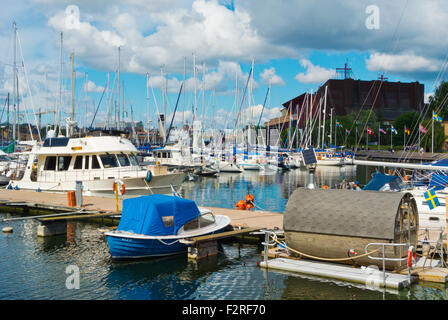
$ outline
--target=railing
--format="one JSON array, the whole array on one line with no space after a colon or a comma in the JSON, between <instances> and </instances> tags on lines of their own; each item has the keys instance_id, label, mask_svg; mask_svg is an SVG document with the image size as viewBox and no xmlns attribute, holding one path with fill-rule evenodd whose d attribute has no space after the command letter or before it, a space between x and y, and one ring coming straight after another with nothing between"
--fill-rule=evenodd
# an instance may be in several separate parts
<instances>
[{"instance_id":1,"label":"railing","mask_svg":"<svg viewBox=\"0 0 448 320\"><path fill-rule=\"evenodd\" d=\"M39 172L38 177L38 181L43 182L67 182L81 180L94 180L95 178L103 180L112 179L118 179L126 177L145 177L146 175L147 169L141 167L133 166L131 167L125 167L102 169L87 169L83 170L51 171L47 170Z\"/></svg>"},{"instance_id":2,"label":"railing","mask_svg":"<svg viewBox=\"0 0 448 320\"><path fill-rule=\"evenodd\" d=\"M371 246L381 246L382 252L382 257L373 257L369 255L367 257L373 260L382 260L383 272L383 286L386 287L386 275L385 262L388 261L405 261L409 258L408 257L402 258L389 258L385 257L385 247L387 246L394 247L398 247L400 246L409 248L413 247L408 244L386 243L368 243L365 247L365 251L367 255L368 251L368 247ZM408 277L409 285L411 282L411 273L410 271L411 269L408 265Z\"/></svg>"}]
</instances>

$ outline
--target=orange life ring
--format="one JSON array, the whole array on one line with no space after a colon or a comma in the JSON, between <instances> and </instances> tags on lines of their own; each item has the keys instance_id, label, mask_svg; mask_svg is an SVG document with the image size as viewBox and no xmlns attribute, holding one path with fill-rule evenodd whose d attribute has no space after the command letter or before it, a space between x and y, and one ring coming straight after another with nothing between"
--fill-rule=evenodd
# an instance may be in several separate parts
<instances>
[{"instance_id":1,"label":"orange life ring","mask_svg":"<svg viewBox=\"0 0 448 320\"><path fill-rule=\"evenodd\" d=\"M246 202L251 201L255 200L254 199L254 196L250 194L247 194L246 197Z\"/></svg>"},{"instance_id":2,"label":"orange life ring","mask_svg":"<svg viewBox=\"0 0 448 320\"><path fill-rule=\"evenodd\" d=\"M327 185L325 185L321 188L325 189L329 189L329 186Z\"/></svg>"},{"instance_id":3,"label":"orange life ring","mask_svg":"<svg viewBox=\"0 0 448 320\"><path fill-rule=\"evenodd\" d=\"M113 191L116 192L117 188L117 184L119 184L118 191L120 195L124 195L125 193L126 192L124 183L120 180L116 180L115 182L114 180L113 187Z\"/></svg>"},{"instance_id":4,"label":"orange life ring","mask_svg":"<svg viewBox=\"0 0 448 320\"><path fill-rule=\"evenodd\" d=\"M407 263L409 268L413 268L413 264L417 261L416 254L416 252L413 246L410 246L408 252L408 256Z\"/></svg>"}]
</instances>

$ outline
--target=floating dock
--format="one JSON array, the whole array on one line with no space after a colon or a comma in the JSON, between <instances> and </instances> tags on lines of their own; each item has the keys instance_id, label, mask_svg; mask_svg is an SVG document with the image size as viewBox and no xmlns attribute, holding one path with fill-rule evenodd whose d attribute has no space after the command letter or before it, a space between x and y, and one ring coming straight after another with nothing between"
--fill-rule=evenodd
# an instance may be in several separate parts
<instances>
[{"instance_id":1,"label":"floating dock","mask_svg":"<svg viewBox=\"0 0 448 320\"><path fill-rule=\"evenodd\" d=\"M413 276L409 277L398 273L386 272L385 282L383 279L383 272L367 268L354 268L349 266L332 263L319 262L301 259L302 260L296 260L284 258L277 258L266 261L260 262L260 267L268 269L297 273L333 279L364 284L368 286L381 288L385 284L386 288L401 289L410 286L417 278Z\"/></svg>"}]
</instances>

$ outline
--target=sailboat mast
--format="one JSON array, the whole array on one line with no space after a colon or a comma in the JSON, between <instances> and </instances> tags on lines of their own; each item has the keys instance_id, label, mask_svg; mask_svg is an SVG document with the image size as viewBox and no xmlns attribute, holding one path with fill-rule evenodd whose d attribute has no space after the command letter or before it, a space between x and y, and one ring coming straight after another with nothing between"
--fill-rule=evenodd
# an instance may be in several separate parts
<instances>
[{"instance_id":1,"label":"sailboat mast","mask_svg":"<svg viewBox=\"0 0 448 320\"><path fill-rule=\"evenodd\" d=\"M326 112L327 96L327 92L328 86L326 86L325 89L324 103L323 118L323 123L322 140L322 148L324 147L325 143L325 124Z\"/></svg>"},{"instance_id":2,"label":"sailboat mast","mask_svg":"<svg viewBox=\"0 0 448 320\"><path fill-rule=\"evenodd\" d=\"M63 50L63 34L61 31L60 38L60 59L59 63L60 63L59 84L59 104L56 111L55 117L55 121L54 125L56 131L56 127L58 127L59 132L59 136L61 133L61 129L59 121L60 121L60 113L62 109L62 91L63 71L63 64L62 60Z\"/></svg>"},{"instance_id":3,"label":"sailboat mast","mask_svg":"<svg viewBox=\"0 0 448 320\"><path fill-rule=\"evenodd\" d=\"M70 119L73 123L74 119L74 79L75 81L74 72L74 52L72 52L71 57L71 64L72 68L71 75L71 115ZM70 129L70 133L67 132L68 135L69 133L69 137L71 137L73 133L73 128L72 123L69 127Z\"/></svg>"},{"instance_id":4,"label":"sailboat mast","mask_svg":"<svg viewBox=\"0 0 448 320\"><path fill-rule=\"evenodd\" d=\"M118 60L117 79L117 100L116 98L117 104L117 111L116 109L117 115L117 122L116 126L119 131L120 129L121 124L120 126L121 121L120 118L120 54L121 48L119 45L118 50Z\"/></svg>"},{"instance_id":5,"label":"sailboat mast","mask_svg":"<svg viewBox=\"0 0 448 320\"><path fill-rule=\"evenodd\" d=\"M13 22L14 37L13 50L14 54L13 61L13 98L14 104L13 102L14 112L13 134L13 140L16 140L16 132L17 116L18 111L17 110L18 98L17 77L17 73L16 58L17 50L16 46L17 38L17 31L16 22Z\"/></svg>"}]
</instances>

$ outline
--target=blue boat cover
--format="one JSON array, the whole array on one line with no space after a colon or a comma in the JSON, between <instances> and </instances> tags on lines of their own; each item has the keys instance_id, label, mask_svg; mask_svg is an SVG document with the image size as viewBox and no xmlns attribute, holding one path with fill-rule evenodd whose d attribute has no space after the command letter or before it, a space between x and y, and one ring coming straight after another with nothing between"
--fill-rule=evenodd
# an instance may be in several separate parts
<instances>
[{"instance_id":1,"label":"blue boat cover","mask_svg":"<svg viewBox=\"0 0 448 320\"><path fill-rule=\"evenodd\" d=\"M377 171L373 174L372 178L369 182L368 184L363 187L363 190L370 190L377 191L381 189L385 184L389 183L390 187L390 189L395 190L400 190L400 183L401 181L399 177L397 176L388 175L381 173Z\"/></svg>"},{"instance_id":2,"label":"blue boat cover","mask_svg":"<svg viewBox=\"0 0 448 320\"><path fill-rule=\"evenodd\" d=\"M155 194L123 200L123 206L122 215L117 230L132 232L136 234L152 235L175 235L184 224L200 215L199 210L194 201L178 197Z\"/></svg>"},{"instance_id":3,"label":"blue boat cover","mask_svg":"<svg viewBox=\"0 0 448 320\"><path fill-rule=\"evenodd\" d=\"M433 173L429 184L428 189L430 189L434 187L434 190L443 190L448 183L448 176L441 174L439 174Z\"/></svg>"}]
</instances>

